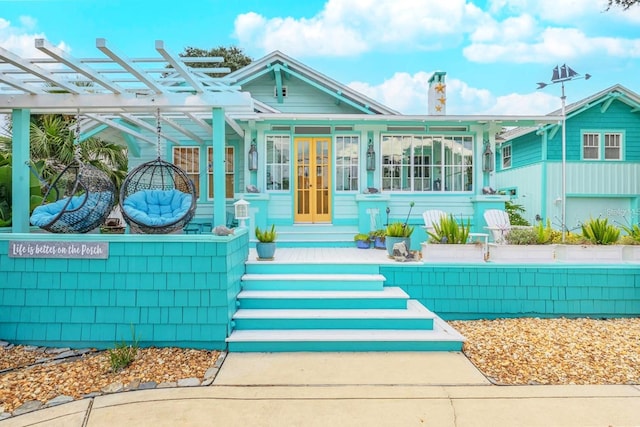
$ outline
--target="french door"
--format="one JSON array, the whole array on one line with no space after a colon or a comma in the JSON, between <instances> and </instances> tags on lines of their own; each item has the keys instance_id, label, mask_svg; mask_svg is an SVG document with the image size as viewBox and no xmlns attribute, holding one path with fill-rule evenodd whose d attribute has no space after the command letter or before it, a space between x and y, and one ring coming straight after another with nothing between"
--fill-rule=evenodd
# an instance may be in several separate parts
<instances>
[{"instance_id":1,"label":"french door","mask_svg":"<svg viewBox=\"0 0 640 427\"><path fill-rule=\"evenodd\" d=\"M331 223L331 139L326 137L318 138L300 137L294 139L295 166L294 211L294 221L298 223Z\"/></svg>"}]
</instances>

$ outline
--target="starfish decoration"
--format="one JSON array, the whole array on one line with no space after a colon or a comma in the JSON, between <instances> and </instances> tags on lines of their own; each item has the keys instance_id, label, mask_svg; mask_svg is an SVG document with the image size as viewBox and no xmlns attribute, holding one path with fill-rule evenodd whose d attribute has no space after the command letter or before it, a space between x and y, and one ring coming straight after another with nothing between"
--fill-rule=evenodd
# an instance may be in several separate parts
<instances>
[{"instance_id":1,"label":"starfish decoration","mask_svg":"<svg viewBox=\"0 0 640 427\"><path fill-rule=\"evenodd\" d=\"M435 108L436 111L438 112L442 111L442 106L440 105L436 105Z\"/></svg>"},{"instance_id":2,"label":"starfish decoration","mask_svg":"<svg viewBox=\"0 0 640 427\"><path fill-rule=\"evenodd\" d=\"M445 104L446 102L446 98L443 96L438 99L439 100L441 104Z\"/></svg>"},{"instance_id":3,"label":"starfish decoration","mask_svg":"<svg viewBox=\"0 0 640 427\"><path fill-rule=\"evenodd\" d=\"M439 83L435 86L435 90L436 92L444 94L444 91L446 87L447 86L441 83Z\"/></svg>"}]
</instances>

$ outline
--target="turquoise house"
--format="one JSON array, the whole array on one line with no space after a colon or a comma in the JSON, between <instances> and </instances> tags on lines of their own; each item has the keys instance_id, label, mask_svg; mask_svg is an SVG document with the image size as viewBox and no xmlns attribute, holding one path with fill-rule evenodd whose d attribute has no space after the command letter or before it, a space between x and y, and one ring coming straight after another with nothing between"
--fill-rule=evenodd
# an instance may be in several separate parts
<instances>
[{"instance_id":1,"label":"turquoise house","mask_svg":"<svg viewBox=\"0 0 640 427\"><path fill-rule=\"evenodd\" d=\"M608 218L610 223L629 225L638 223L640 212L639 198L640 192L640 95L620 85L616 85L566 107L566 155L565 159L566 189L566 225L569 230L579 230L580 224L591 218ZM561 229L563 200L562 189L562 122L536 127L517 127L500 135L496 155L496 187L525 208L525 216L533 224L538 216L545 220L549 218L556 229Z\"/></svg>"},{"instance_id":2,"label":"turquoise house","mask_svg":"<svg viewBox=\"0 0 640 427\"><path fill-rule=\"evenodd\" d=\"M130 338L133 325L142 345L169 345L244 351L461 350L463 338L441 319L490 318L509 316L630 316L639 315L640 285L636 264L529 264L395 262L379 251L358 252L351 248L354 233L371 231L395 220L421 226L424 209L440 209L471 221L474 231L483 232L485 209L502 207L509 196L534 197L526 182L507 179L512 171L530 177L527 167L538 168L541 177L557 170L557 146L542 142L557 139L558 116L448 116L445 73L434 73L429 86L429 115L403 115L277 51L219 79L207 74L229 72L214 65L219 58L180 58L169 53L161 40L155 43L156 57L129 58L103 39L96 39L96 57L76 59L42 39L34 41L44 58L23 58L0 47L0 114L10 115L12 126L12 226L0 231L0 339L28 344L104 348ZM128 145L130 169L159 156L182 168L195 185L197 203L194 220L182 234L47 234L29 224L29 126L31 114L79 114L82 139L94 135ZM637 121L638 96L620 88L595 107L590 100L578 108L590 124L579 127L587 144L586 156L594 156L592 142L601 137L603 161L588 159L606 180L611 165L622 175L633 172L638 129L626 126ZM253 226L277 225L282 250L271 263L253 260ZM249 203L247 228L237 228L233 235L219 236L207 232L209 227L235 223L234 204L242 199ZM620 182L620 196L631 200L626 208L637 209L636 191ZM507 143L503 137L504 127L535 130ZM546 160L515 160L520 147L538 157ZM619 135L621 160L609 161L616 147L610 134ZM514 166L508 171L506 146L513 146ZM417 246L426 236L418 226L411 243ZM540 214L548 217L553 202L540 203ZM556 180L541 178L537 195ZM595 126L593 116L619 119ZM587 194L599 196L612 193L604 186ZM509 195L492 194L491 188L514 189ZM191 68L197 62L211 64L206 68ZM572 187L569 194L582 194Z\"/></svg>"}]
</instances>

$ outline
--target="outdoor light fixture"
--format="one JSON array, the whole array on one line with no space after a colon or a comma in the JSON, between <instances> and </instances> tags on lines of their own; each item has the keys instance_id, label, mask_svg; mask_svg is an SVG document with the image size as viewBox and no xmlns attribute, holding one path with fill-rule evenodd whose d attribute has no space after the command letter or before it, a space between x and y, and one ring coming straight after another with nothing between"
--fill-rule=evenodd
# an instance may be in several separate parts
<instances>
[{"instance_id":1,"label":"outdoor light fixture","mask_svg":"<svg viewBox=\"0 0 640 427\"><path fill-rule=\"evenodd\" d=\"M489 141L486 141L485 146L482 157L482 168L483 172L489 173L494 171L495 161L494 154L491 149Z\"/></svg>"},{"instance_id":2,"label":"outdoor light fixture","mask_svg":"<svg viewBox=\"0 0 640 427\"><path fill-rule=\"evenodd\" d=\"M234 203L234 211L236 219L239 220L239 228L246 228L246 224L245 222L249 217L249 205L251 204L243 199L241 199Z\"/></svg>"},{"instance_id":3,"label":"outdoor light fixture","mask_svg":"<svg viewBox=\"0 0 640 427\"><path fill-rule=\"evenodd\" d=\"M542 89L551 84L561 83L562 125L562 166L561 212L562 242L564 243L566 239L566 158L566 99L564 82L583 78L587 80L592 76L588 73L582 76L565 64L564 65L555 67L552 74L551 83L538 82L538 89Z\"/></svg>"},{"instance_id":4,"label":"outdoor light fixture","mask_svg":"<svg viewBox=\"0 0 640 427\"><path fill-rule=\"evenodd\" d=\"M251 171L257 171L258 169L258 152L256 146L256 142L255 138L254 138L251 144L250 151L249 149L248 156L248 169Z\"/></svg>"},{"instance_id":5,"label":"outdoor light fixture","mask_svg":"<svg viewBox=\"0 0 640 427\"><path fill-rule=\"evenodd\" d=\"M366 163L367 171L375 171L376 167L375 153L373 145L372 139L369 139L369 143L368 148L366 154Z\"/></svg>"}]
</instances>

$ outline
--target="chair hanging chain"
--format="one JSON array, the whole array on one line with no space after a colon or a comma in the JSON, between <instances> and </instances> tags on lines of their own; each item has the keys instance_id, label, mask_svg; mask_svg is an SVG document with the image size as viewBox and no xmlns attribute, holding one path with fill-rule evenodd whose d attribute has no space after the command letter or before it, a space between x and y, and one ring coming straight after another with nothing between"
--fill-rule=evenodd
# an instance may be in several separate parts
<instances>
[{"instance_id":1,"label":"chair hanging chain","mask_svg":"<svg viewBox=\"0 0 640 427\"><path fill-rule=\"evenodd\" d=\"M159 160L161 156L160 140L161 142L161 125L160 114L160 110L161 109L157 108L156 116L157 122L156 121L157 129L157 156Z\"/></svg>"},{"instance_id":2,"label":"chair hanging chain","mask_svg":"<svg viewBox=\"0 0 640 427\"><path fill-rule=\"evenodd\" d=\"M79 164L80 160L80 156L81 152L80 147L81 132L80 121L80 113L78 108L76 116L76 127L74 153L74 157L75 159Z\"/></svg>"}]
</instances>

